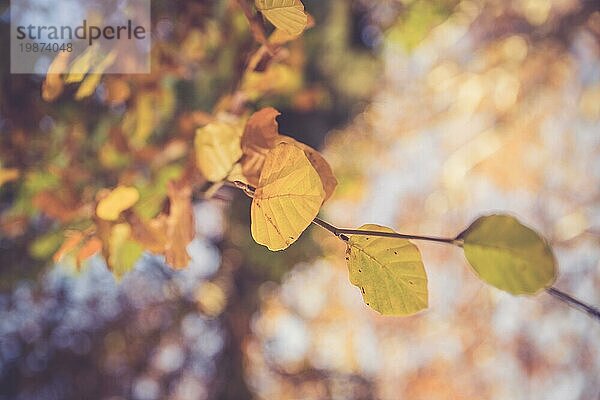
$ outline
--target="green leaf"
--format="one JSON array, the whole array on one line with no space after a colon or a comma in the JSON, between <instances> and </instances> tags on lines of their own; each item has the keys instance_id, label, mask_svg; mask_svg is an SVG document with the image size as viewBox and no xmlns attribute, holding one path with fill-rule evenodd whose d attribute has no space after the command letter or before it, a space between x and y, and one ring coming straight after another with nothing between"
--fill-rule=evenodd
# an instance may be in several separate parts
<instances>
[{"instance_id":1,"label":"green leaf","mask_svg":"<svg viewBox=\"0 0 600 400\"><path fill-rule=\"evenodd\" d=\"M348 241L347 256L350 282L360 288L365 302L370 307L384 315L410 315L428 307L428 300L427 277L418 248L407 240L403 239L357 235L351 235ZM360 229L387 232L394 232L389 228L372 224L360 226Z\"/></svg>"},{"instance_id":2,"label":"green leaf","mask_svg":"<svg viewBox=\"0 0 600 400\"><path fill-rule=\"evenodd\" d=\"M121 223L113 226L111 230L109 245L109 251L108 264L110 269L117 280L119 280L128 272L132 269L143 253L143 248L136 242L131 239L131 227L126 223Z\"/></svg>"},{"instance_id":3,"label":"green leaf","mask_svg":"<svg viewBox=\"0 0 600 400\"><path fill-rule=\"evenodd\" d=\"M516 218L506 215L491 215L478 218L473 224L457 237L465 242L463 247L467 260L481 279L495 287L513 294L534 294L543 289L551 286L556 276L556 262L550 246L538 233L520 223Z\"/></svg>"},{"instance_id":4,"label":"green leaf","mask_svg":"<svg viewBox=\"0 0 600 400\"><path fill-rule=\"evenodd\" d=\"M29 252L31 256L35 259L40 260L46 260L50 259L53 254L60 248L61 244L64 240L64 234L61 230L57 230L45 234L36 238L29 246Z\"/></svg>"}]
</instances>

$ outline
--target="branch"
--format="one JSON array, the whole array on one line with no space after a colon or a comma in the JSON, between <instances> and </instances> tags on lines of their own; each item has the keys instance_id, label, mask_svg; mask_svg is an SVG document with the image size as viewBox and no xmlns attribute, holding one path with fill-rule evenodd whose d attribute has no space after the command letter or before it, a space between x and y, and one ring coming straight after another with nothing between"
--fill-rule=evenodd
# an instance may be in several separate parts
<instances>
[{"instance_id":1,"label":"branch","mask_svg":"<svg viewBox=\"0 0 600 400\"><path fill-rule=\"evenodd\" d=\"M577 310L582 311L586 313L591 317L599 321L600 321L600 309L585 303L553 287L551 287L545 290L552 296L567 304L569 306Z\"/></svg>"},{"instance_id":2,"label":"branch","mask_svg":"<svg viewBox=\"0 0 600 400\"><path fill-rule=\"evenodd\" d=\"M317 217L311 222L323 228L344 241L348 241L349 239L347 235L357 235L383 237L390 237L395 238L428 241L455 245L461 247L463 243L463 241L459 239L417 235L392 232L385 232L366 230L357 229L339 228ZM235 181L233 182L227 182L226 185L235 187L244 191L247 196L253 198L255 187L240 181Z\"/></svg>"},{"instance_id":3,"label":"branch","mask_svg":"<svg viewBox=\"0 0 600 400\"><path fill-rule=\"evenodd\" d=\"M463 247L463 240L455 238L446 238L398 233L394 232L385 232L356 229L339 228L315 216L312 222L317 225L328 231L345 242L349 240L348 235L358 235L396 238L428 241L454 245L459 247ZM551 287L545 290L551 295L573 308L586 313L593 318L600 321L600 309L585 303L553 287ZM253 198L256 189L250 185L240 181L226 182L226 185L235 187L242 190L248 196Z\"/></svg>"},{"instance_id":4,"label":"branch","mask_svg":"<svg viewBox=\"0 0 600 400\"><path fill-rule=\"evenodd\" d=\"M249 6L246 0L236 0L236 2L242 10L245 16L248 21L252 34L256 41L265 46L270 54L274 53L272 46L269 42L263 26L261 18L256 14L252 10Z\"/></svg>"},{"instance_id":5,"label":"branch","mask_svg":"<svg viewBox=\"0 0 600 400\"><path fill-rule=\"evenodd\" d=\"M461 247L463 243L461 239L448 238L444 238L432 236L428 236L409 234L405 234L393 232L385 232L368 230L356 229L338 228L324 221L317 217L312 222L326 229L335 235L346 241L348 240L347 235L361 235L366 236L387 237L427 241L449 244Z\"/></svg>"}]
</instances>

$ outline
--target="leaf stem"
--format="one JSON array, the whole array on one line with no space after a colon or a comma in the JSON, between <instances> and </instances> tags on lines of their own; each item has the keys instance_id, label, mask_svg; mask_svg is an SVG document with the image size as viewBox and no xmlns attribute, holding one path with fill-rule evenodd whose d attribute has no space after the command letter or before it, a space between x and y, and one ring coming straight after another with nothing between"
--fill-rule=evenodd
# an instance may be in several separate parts
<instances>
[{"instance_id":1,"label":"leaf stem","mask_svg":"<svg viewBox=\"0 0 600 400\"><path fill-rule=\"evenodd\" d=\"M236 0L236 2L243 12L249 24L251 32L255 40L266 47L267 51L272 55L274 54L274 50L272 45L269 42L263 26L261 17L254 13L252 9L247 2L247 0Z\"/></svg>"},{"instance_id":2,"label":"leaf stem","mask_svg":"<svg viewBox=\"0 0 600 400\"><path fill-rule=\"evenodd\" d=\"M339 238L344 241L346 242L350 239L345 235L343 233L340 229L317 217L315 217L312 222L317 225L327 230L331 233Z\"/></svg>"},{"instance_id":3,"label":"leaf stem","mask_svg":"<svg viewBox=\"0 0 600 400\"><path fill-rule=\"evenodd\" d=\"M449 244L458 246L462 246L462 240L451 238L444 238L432 236L426 236L409 234L405 234L393 232L385 232L368 230L340 228L336 227L317 217L312 221L316 224L322 227L345 241L349 240L347 235L360 235L367 236L388 237L406 239L418 240L435 242Z\"/></svg>"},{"instance_id":4,"label":"leaf stem","mask_svg":"<svg viewBox=\"0 0 600 400\"><path fill-rule=\"evenodd\" d=\"M569 306L577 310L582 311L586 313L593 318L600 321L600 309L593 306L585 303L577 299L570 295L559 290L554 287L551 287L545 290L552 296L567 304Z\"/></svg>"},{"instance_id":5,"label":"leaf stem","mask_svg":"<svg viewBox=\"0 0 600 400\"><path fill-rule=\"evenodd\" d=\"M389 237L395 238L427 241L454 245L462 247L463 243L462 239L452 238L445 238L432 236L428 236L398 233L394 232L385 232L357 229L339 228L317 217L315 217L312 222L328 231L339 238L344 241L348 241L349 239L348 235L361 235L366 236ZM235 181L233 182L226 182L226 185L235 187L244 191L249 197L253 197L255 191L254 187L246 183L239 181Z\"/></svg>"}]
</instances>

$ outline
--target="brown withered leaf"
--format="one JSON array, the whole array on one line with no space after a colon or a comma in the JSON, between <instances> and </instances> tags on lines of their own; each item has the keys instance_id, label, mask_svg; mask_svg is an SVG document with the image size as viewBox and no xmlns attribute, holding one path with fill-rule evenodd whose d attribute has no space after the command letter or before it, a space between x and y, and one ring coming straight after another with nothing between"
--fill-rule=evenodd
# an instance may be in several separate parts
<instances>
[{"instance_id":1,"label":"brown withered leaf","mask_svg":"<svg viewBox=\"0 0 600 400\"><path fill-rule=\"evenodd\" d=\"M267 153L279 143L283 142L293 144L301 148L304 152L313 167L319 175L325 192L325 201L332 195L337 185L337 181L330 166L319 152L306 144L297 141L291 137L279 134L276 118L280 113L272 107L268 107L258 111L251 116L248 121L241 139L241 144L243 155L241 160L242 172L251 185L257 186Z\"/></svg>"},{"instance_id":2,"label":"brown withered leaf","mask_svg":"<svg viewBox=\"0 0 600 400\"><path fill-rule=\"evenodd\" d=\"M262 152L266 153L269 149L273 148L279 135L278 128L278 124L276 118L280 115L279 111L271 107L267 107L256 112L248 119L241 140L242 153L247 154L253 152Z\"/></svg>"},{"instance_id":3,"label":"brown withered leaf","mask_svg":"<svg viewBox=\"0 0 600 400\"><path fill-rule=\"evenodd\" d=\"M183 268L188 265L190 258L185 247L194 239L194 218L191 199L192 191L191 186L185 182L177 182L171 181L168 185L168 197L170 202L169 213L166 219L166 229L167 239L165 247L165 252L166 262L174 268Z\"/></svg>"}]
</instances>

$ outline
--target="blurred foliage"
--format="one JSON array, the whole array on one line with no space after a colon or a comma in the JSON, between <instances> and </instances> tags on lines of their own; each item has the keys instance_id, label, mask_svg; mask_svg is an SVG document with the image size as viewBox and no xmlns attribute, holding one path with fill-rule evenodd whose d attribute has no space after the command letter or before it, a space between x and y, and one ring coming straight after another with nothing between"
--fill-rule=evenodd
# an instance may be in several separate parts
<instances>
[{"instance_id":1,"label":"blurred foliage","mask_svg":"<svg viewBox=\"0 0 600 400\"><path fill-rule=\"evenodd\" d=\"M239 122L261 107L273 106L282 111L279 130L316 148L325 147L341 184L326 213L333 219L356 227L363 218L413 231L443 231L463 225L484 209L513 209L561 244L558 257L565 262L583 236L585 253L594 254L598 239L589 239L594 227L597 177L590 172L598 147L587 131L596 129L600 118L597 68L600 15L596 2L576 1L328 1L308 0L303 3L316 22L302 37L282 46L266 67L251 56L261 53L242 10L233 1L153 2L152 74L105 76L100 82L46 79L8 74L8 57L0 61L0 140L1 286L8 291L0 297L2 320L0 384L5 398L81 398L90 394L128 398L397 398L519 398L556 393L583 399L596 397L599 366L593 329L575 317L555 313L545 304L516 303L494 294L482 296L477 283L458 273L460 285L440 268L433 281L435 313L400 321L382 321L361 306L360 293L348 284L346 267L322 255L341 248L319 233L303 236L282 255L251 243L247 198L224 187L211 201L204 197L217 189L193 172L196 161L190 147L198 127L206 127L223 114ZM117 290L93 256L81 274L92 278L87 287L68 272L43 269L65 241L64 231L80 239L61 264L77 264L78 256L94 250L96 233L111 243L104 252L127 255L112 265L128 271L134 264L130 250L141 237L132 227L169 234L174 244L197 237L179 264L191 263L188 270L174 273L165 267L163 258L151 258L152 275L145 257ZM94 218L98 205L119 186L135 188L141 199L131 208L144 224L135 225L128 209L112 227ZM589 278L581 293L597 300L598 275L593 266L580 270L567 262L563 283L575 282L574 271ZM197 275L197 265L218 249L218 270ZM8 10L1 6L0 47L8 48ZM446 267L452 255L444 251L430 256L431 263ZM575 136L554 150L552 142L567 131ZM31 288L22 280L37 277L39 287ZM196 226L180 224L194 214ZM268 35L274 29L258 17ZM543 321L545 335L535 335Z\"/></svg>"},{"instance_id":2,"label":"blurred foliage","mask_svg":"<svg viewBox=\"0 0 600 400\"><path fill-rule=\"evenodd\" d=\"M192 181L195 187L202 187L203 179L189 169L194 162L185 148L196 129L210 122L213 114L228 112L232 118L265 102L291 110L291 133L319 146L325 131L341 121L337 99L348 101L347 88L332 86L327 77L334 73L322 70L308 71L306 65L315 66L310 57L318 57L319 45L314 38L328 35L324 28L316 28L308 42L313 52L305 52L302 40L280 49L272 61L257 49L244 16L236 2L186 2L172 8L161 2L153 4L154 39L151 75L109 75L100 81L98 75L68 74L61 79L49 73L42 89L43 101L39 96L39 82L29 77L7 75L7 63L3 63L2 124L4 130L1 159L3 168L2 211L3 252L11 253L20 244L28 246L29 252L18 251L7 255L24 269L31 270L37 259L43 264L60 247L62 231L86 232L86 238L102 241L102 252L110 263L111 236L109 224L93 221L97 204L109 193L103 189L117 186L130 187L140 195L132 211L147 222L170 217L173 198L168 196L167 183L171 181L187 187ZM268 63L267 69L248 70L246 64L256 62L249 58L253 53ZM76 60L78 70L91 68L89 51ZM348 41L334 39L338 56L343 54ZM341 2L330 5L350 16L350 8ZM332 15L325 5L315 7L315 12ZM323 125L322 113L333 116ZM110 221L123 222L118 212ZM369 52L363 49L351 51L354 55ZM65 62L59 58L53 63Z\"/></svg>"}]
</instances>

